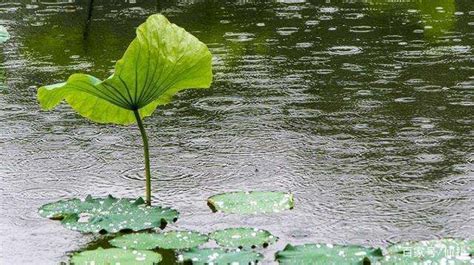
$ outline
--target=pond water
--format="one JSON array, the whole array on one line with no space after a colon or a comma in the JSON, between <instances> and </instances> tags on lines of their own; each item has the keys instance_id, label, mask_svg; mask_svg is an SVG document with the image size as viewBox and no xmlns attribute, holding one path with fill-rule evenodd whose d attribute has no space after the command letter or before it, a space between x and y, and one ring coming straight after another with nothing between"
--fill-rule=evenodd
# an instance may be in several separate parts
<instances>
[{"instance_id":1,"label":"pond water","mask_svg":"<svg viewBox=\"0 0 474 265\"><path fill-rule=\"evenodd\" d=\"M384 246L392 242L450 237L474 238L474 125L474 3L470 0L364 1L356 0L200 1L96 0L90 25L86 28L87 2L72 0L0 0L0 24L8 29L12 38L0 47L0 193L0 264L54 264L67 261L69 253L85 247L96 238L69 231L56 222L40 218L35 210L44 203L72 197L105 196L138 197L144 193L141 140L137 127L96 125L80 117L64 104L53 112L40 111L35 97L38 86L64 80L74 72L90 73L101 78L107 77L135 34L134 30L148 15L160 11L173 22L187 29L208 45L212 51L215 77L212 89L187 91L176 96L173 103L158 109L153 116L145 120L151 143L154 203L173 207L181 212L181 219L169 227L207 232L226 227L247 226L267 229L280 238L278 243L264 250L266 264L273 262L273 253L288 243L324 242ZM294 192L296 206L294 210L274 215L239 216L210 212L205 198L216 193L235 190L272 190Z\"/></svg>"}]
</instances>

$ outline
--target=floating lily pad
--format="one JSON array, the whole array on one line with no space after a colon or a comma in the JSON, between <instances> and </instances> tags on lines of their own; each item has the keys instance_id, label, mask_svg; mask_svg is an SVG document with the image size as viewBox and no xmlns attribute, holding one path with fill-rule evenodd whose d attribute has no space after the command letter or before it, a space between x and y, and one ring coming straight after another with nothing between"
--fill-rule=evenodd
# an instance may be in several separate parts
<instances>
[{"instance_id":1,"label":"floating lily pad","mask_svg":"<svg viewBox=\"0 0 474 265\"><path fill-rule=\"evenodd\" d=\"M254 228L229 228L222 230L216 231L210 234L210 238L214 240L221 246L231 248L245 248L252 247L261 246L265 247L275 242L278 239L268 231Z\"/></svg>"},{"instance_id":2,"label":"floating lily pad","mask_svg":"<svg viewBox=\"0 0 474 265\"><path fill-rule=\"evenodd\" d=\"M0 26L0 44L6 42L10 37L9 33L8 32L4 26Z\"/></svg>"},{"instance_id":3,"label":"floating lily pad","mask_svg":"<svg viewBox=\"0 0 474 265\"><path fill-rule=\"evenodd\" d=\"M193 265L206 264L223 264L242 265L255 264L259 261L263 259L263 255L259 253L252 251L240 250L228 251L221 249L215 249L210 248L206 249L193 249L182 254L178 256L178 262L187 262L191 261Z\"/></svg>"},{"instance_id":4,"label":"floating lily pad","mask_svg":"<svg viewBox=\"0 0 474 265\"><path fill-rule=\"evenodd\" d=\"M155 207L147 206L142 198L134 199L118 199L111 196L104 198L93 198L89 195L85 200L73 199L60 201L44 205L39 210L39 214L44 217L61 220L62 224L66 227L70 229L86 233L91 232L109 232L114 233L123 230L129 230L136 231L158 227L164 227L168 223L176 221L179 214L177 211L169 208Z\"/></svg>"},{"instance_id":5,"label":"floating lily pad","mask_svg":"<svg viewBox=\"0 0 474 265\"><path fill-rule=\"evenodd\" d=\"M294 208L294 204L293 195L288 193L278 192L232 192L215 195L208 199L208 204L214 212L219 211L230 213L246 214L269 213L281 212L281 211Z\"/></svg>"},{"instance_id":6,"label":"floating lily pad","mask_svg":"<svg viewBox=\"0 0 474 265\"><path fill-rule=\"evenodd\" d=\"M368 264L381 258L382 257L382 253L381 249L368 248L360 246L346 246L326 244L310 244L294 246L289 244L285 248L285 249L276 253L276 258L280 264L303 265L324 264L345 265Z\"/></svg>"},{"instance_id":7,"label":"floating lily pad","mask_svg":"<svg viewBox=\"0 0 474 265\"><path fill-rule=\"evenodd\" d=\"M136 250L130 250L114 248L109 249L105 249L99 248L99 249L81 252L73 255L70 262L75 265L109 265L113 264L128 265L133 265L138 264L142 265L148 264L152 265L156 264L162 260L162 256L159 254L151 251L143 250L138 251Z\"/></svg>"},{"instance_id":8,"label":"floating lily pad","mask_svg":"<svg viewBox=\"0 0 474 265\"><path fill-rule=\"evenodd\" d=\"M383 264L464 264L474 264L474 259L472 256L474 245L474 240L469 241L467 240L445 239L438 240L432 240L413 242L406 242L393 245L387 248L388 253L383 260Z\"/></svg>"},{"instance_id":9,"label":"floating lily pad","mask_svg":"<svg viewBox=\"0 0 474 265\"><path fill-rule=\"evenodd\" d=\"M208 241L208 237L199 233L190 231L170 231L172 232L158 233L143 233L127 234L116 238L111 240L110 244L114 246L123 248L140 249L153 249L157 248L170 249L187 249L196 247L207 242Z\"/></svg>"}]
</instances>

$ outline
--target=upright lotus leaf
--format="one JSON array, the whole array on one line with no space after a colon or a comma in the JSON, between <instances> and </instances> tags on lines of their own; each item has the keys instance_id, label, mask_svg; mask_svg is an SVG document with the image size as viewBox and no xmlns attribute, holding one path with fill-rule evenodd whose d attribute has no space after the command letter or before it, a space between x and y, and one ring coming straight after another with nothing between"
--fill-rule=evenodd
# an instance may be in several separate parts
<instances>
[{"instance_id":1,"label":"upright lotus leaf","mask_svg":"<svg viewBox=\"0 0 474 265\"><path fill-rule=\"evenodd\" d=\"M5 27L0 25L0 44L6 42L10 37L9 33L8 32Z\"/></svg>"},{"instance_id":2,"label":"upright lotus leaf","mask_svg":"<svg viewBox=\"0 0 474 265\"><path fill-rule=\"evenodd\" d=\"M382 257L382 253L381 249L368 248L360 246L346 246L326 244L308 244L295 246L288 244L283 250L276 253L276 258L279 264L298 265L312 265L316 264L333 265L358 265L369 264L380 259Z\"/></svg>"},{"instance_id":3,"label":"upright lotus leaf","mask_svg":"<svg viewBox=\"0 0 474 265\"><path fill-rule=\"evenodd\" d=\"M214 195L208 199L208 204L213 211L220 211L230 213L247 214L270 213L274 213L293 208L294 206L294 200L292 194L280 192L263 192L255 191L253 192L233 192Z\"/></svg>"},{"instance_id":4,"label":"upright lotus leaf","mask_svg":"<svg viewBox=\"0 0 474 265\"><path fill-rule=\"evenodd\" d=\"M173 95L184 89L191 88L208 88L212 81L211 54L206 45L185 30L171 23L163 15L152 15L137 30L137 36L131 43L122 58L116 62L114 74L103 81L93 76L85 74L72 74L66 82L38 88L38 99L42 109L51 110L64 100L76 111L81 115L95 122L120 124L124 125L136 123L140 129L144 146L146 182L146 202L151 204L151 181L148 140L142 121L143 118L152 114L157 106L168 103Z\"/></svg>"},{"instance_id":5,"label":"upright lotus leaf","mask_svg":"<svg viewBox=\"0 0 474 265\"><path fill-rule=\"evenodd\" d=\"M117 249L118 248L105 249L99 248L99 249L81 252L73 255L70 261L71 264L78 265L110 265L114 264L127 265L153 265L158 264L162 260L162 256L160 254L150 251L143 250L139 251L135 250Z\"/></svg>"},{"instance_id":6,"label":"upright lotus leaf","mask_svg":"<svg viewBox=\"0 0 474 265\"><path fill-rule=\"evenodd\" d=\"M472 254L474 251L474 240L441 239L439 240L433 240L413 242L406 242L393 245L387 248L388 253L383 260L383 264L451 264L455 265L460 264L474 264L474 258Z\"/></svg>"},{"instance_id":7,"label":"upright lotus leaf","mask_svg":"<svg viewBox=\"0 0 474 265\"><path fill-rule=\"evenodd\" d=\"M38 91L38 98L42 107L47 110L52 109L64 99L80 114L93 121L101 123L131 124L136 122L134 111L138 110L142 118L151 115L157 106L168 103L171 97L179 91L188 88L208 88L212 82L211 60L212 56L206 45L183 29L171 23L162 15L152 15L137 30L137 37L133 40L122 58L116 63L114 74L103 81L90 75L80 74L74 74L64 83L40 87Z\"/></svg>"},{"instance_id":8,"label":"upright lotus leaf","mask_svg":"<svg viewBox=\"0 0 474 265\"><path fill-rule=\"evenodd\" d=\"M209 248L205 249L193 249L189 251L185 252L178 256L178 262L192 262L193 265L210 264L223 264L242 265L255 264L263 259L263 255L259 253L253 251L239 250L234 250L232 251L214 248Z\"/></svg>"},{"instance_id":9,"label":"upright lotus leaf","mask_svg":"<svg viewBox=\"0 0 474 265\"><path fill-rule=\"evenodd\" d=\"M177 211L169 208L155 207L147 206L143 199L118 199L111 196L104 198L93 198L89 196L85 200L73 199L60 201L43 205L39 210L39 214L44 217L61 220L61 223L67 228L85 233L90 233L105 232L114 233L123 230L129 230L136 231L158 227L162 227L169 223L176 221L179 214Z\"/></svg>"},{"instance_id":10,"label":"upright lotus leaf","mask_svg":"<svg viewBox=\"0 0 474 265\"><path fill-rule=\"evenodd\" d=\"M229 229L219 230L214 232L209 235L209 237L217 242L221 246L229 248L247 248L261 246L265 247L275 242L276 242L277 238L268 231L254 228L227 228Z\"/></svg>"},{"instance_id":11,"label":"upright lotus leaf","mask_svg":"<svg viewBox=\"0 0 474 265\"><path fill-rule=\"evenodd\" d=\"M208 241L208 237L199 233L191 231L170 231L172 232L158 233L142 233L128 234L112 239L109 243L115 247L135 249L153 249L157 248L170 249L188 249L197 247L202 244L206 243Z\"/></svg>"}]
</instances>

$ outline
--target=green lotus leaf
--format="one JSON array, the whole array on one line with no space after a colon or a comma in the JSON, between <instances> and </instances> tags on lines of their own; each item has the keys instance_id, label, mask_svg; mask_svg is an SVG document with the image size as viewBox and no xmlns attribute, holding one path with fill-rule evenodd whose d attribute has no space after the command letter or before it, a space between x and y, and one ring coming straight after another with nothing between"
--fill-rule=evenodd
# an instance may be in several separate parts
<instances>
[{"instance_id":1,"label":"green lotus leaf","mask_svg":"<svg viewBox=\"0 0 474 265\"><path fill-rule=\"evenodd\" d=\"M220 211L230 213L246 214L269 213L274 213L293 208L294 204L293 195L288 193L278 192L263 192L255 191L253 192L233 192L214 195L208 199L208 204L213 211Z\"/></svg>"},{"instance_id":2,"label":"green lotus leaf","mask_svg":"<svg viewBox=\"0 0 474 265\"><path fill-rule=\"evenodd\" d=\"M241 250L232 250L234 251L220 249L216 248L209 248L205 249L193 249L189 251L183 253L178 256L178 262L192 262L193 265L208 264L223 264L242 265L255 264L263 259L263 255L259 253L253 251Z\"/></svg>"},{"instance_id":3,"label":"green lotus leaf","mask_svg":"<svg viewBox=\"0 0 474 265\"><path fill-rule=\"evenodd\" d=\"M254 228L227 228L229 229L219 230L214 232L209 235L210 238L216 241L219 245L223 247L234 248L247 248L259 246L263 246L265 247L277 241L277 238L268 231Z\"/></svg>"},{"instance_id":4,"label":"green lotus leaf","mask_svg":"<svg viewBox=\"0 0 474 265\"><path fill-rule=\"evenodd\" d=\"M347 246L326 244L308 244L295 246L288 244L283 250L276 253L276 258L279 264L304 265L322 264L327 265L356 265L369 264L372 262L376 261L382 257L382 253L381 249L369 248L352 245Z\"/></svg>"},{"instance_id":5,"label":"green lotus leaf","mask_svg":"<svg viewBox=\"0 0 474 265\"><path fill-rule=\"evenodd\" d=\"M127 234L116 238L109 241L111 245L116 247L136 249L153 249L157 248L170 249L187 249L194 248L208 241L208 237L199 233L190 231L169 231L171 232L159 233L143 233Z\"/></svg>"},{"instance_id":6,"label":"green lotus leaf","mask_svg":"<svg viewBox=\"0 0 474 265\"><path fill-rule=\"evenodd\" d=\"M38 91L38 99L42 108L46 110L52 109L64 99L81 115L93 121L101 123L131 124L136 122L136 115L133 111L138 111L141 118L151 115L157 106L168 103L173 95L184 89L191 88L208 88L212 82L211 54L205 44L183 29L171 23L162 15L151 15L148 20L137 28L137 36L132 42L121 59L116 63L114 74L103 81L95 77L84 74L74 74L64 83L40 87Z\"/></svg>"},{"instance_id":7,"label":"green lotus leaf","mask_svg":"<svg viewBox=\"0 0 474 265\"><path fill-rule=\"evenodd\" d=\"M384 264L451 264L455 265L460 264L474 264L474 258L471 256L474 251L474 240L442 239L437 240L432 240L412 242L406 242L393 245L387 248L388 253L384 258L382 262Z\"/></svg>"},{"instance_id":8,"label":"green lotus leaf","mask_svg":"<svg viewBox=\"0 0 474 265\"><path fill-rule=\"evenodd\" d=\"M6 42L10 37L9 33L8 32L5 27L0 25L0 44Z\"/></svg>"},{"instance_id":9,"label":"green lotus leaf","mask_svg":"<svg viewBox=\"0 0 474 265\"><path fill-rule=\"evenodd\" d=\"M162 260L162 256L159 254L151 251L143 250L138 251L136 250L130 250L114 248L109 249L105 249L99 248L100 249L86 251L74 254L70 260L71 264L78 265L109 265L113 264L128 265L136 265L134 264L143 265L147 264L151 265L158 264Z\"/></svg>"},{"instance_id":10,"label":"green lotus leaf","mask_svg":"<svg viewBox=\"0 0 474 265\"><path fill-rule=\"evenodd\" d=\"M85 233L90 233L105 232L114 233L123 230L129 230L136 231L158 227L162 227L169 223L176 221L179 214L176 210L156 206L152 207L146 205L143 199L118 199L111 196L104 198L93 198L89 196L84 200L76 199L64 200L43 205L38 211L41 216L53 219L60 219L63 225L67 228Z\"/></svg>"}]
</instances>

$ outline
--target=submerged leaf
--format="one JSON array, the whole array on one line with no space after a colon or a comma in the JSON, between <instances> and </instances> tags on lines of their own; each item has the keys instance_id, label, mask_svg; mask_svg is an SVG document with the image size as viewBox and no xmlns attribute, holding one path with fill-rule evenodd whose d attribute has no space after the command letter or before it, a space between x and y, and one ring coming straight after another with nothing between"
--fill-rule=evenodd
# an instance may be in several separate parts
<instances>
[{"instance_id":1,"label":"submerged leaf","mask_svg":"<svg viewBox=\"0 0 474 265\"><path fill-rule=\"evenodd\" d=\"M133 110L139 110L140 116L145 117L151 115L157 106L168 103L173 95L184 89L191 88L209 88L212 78L211 61L212 57L206 45L185 30L171 23L162 15L151 15L137 30L137 36L132 42L121 59L115 64L115 73L104 81L86 74L74 74L64 83L40 87L38 91L38 98L42 108L48 110L53 108L63 100L67 101L79 114L93 121L103 123L130 124L136 122Z\"/></svg>"},{"instance_id":2,"label":"submerged leaf","mask_svg":"<svg viewBox=\"0 0 474 265\"><path fill-rule=\"evenodd\" d=\"M81 252L73 255L70 262L75 265L109 265L113 264L128 265L133 265L137 264L142 265L153 265L158 263L162 260L162 256L160 254L150 251L143 250L139 251L135 250L129 250L113 248L109 249L103 249L99 248L99 249Z\"/></svg>"},{"instance_id":3,"label":"submerged leaf","mask_svg":"<svg viewBox=\"0 0 474 265\"><path fill-rule=\"evenodd\" d=\"M474 258L471 256L474 251L474 240L441 239L439 240L432 240L413 242L406 242L393 245L387 248L388 253L384 258L382 264L451 264L455 265L460 264L474 264Z\"/></svg>"},{"instance_id":4,"label":"submerged leaf","mask_svg":"<svg viewBox=\"0 0 474 265\"><path fill-rule=\"evenodd\" d=\"M0 25L0 44L6 42L10 37L9 33L8 32L5 27Z\"/></svg>"},{"instance_id":5,"label":"submerged leaf","mask_svg":"<svg viewBox=\"0 0 474 265\"><path fill-rule=\"evenodd\" d=\"M369 264L373 261L375 261L382 257L382 252L380 249L368 248L360 246L345 246L326 244L310 244L294 246L289 244L285 248L285 249L276 253L276 258L279 264L304 265L322 264L333 265L350 265Z\"/></svg>"},{"instance_id":6,"label":"submerged leaf","mask_svg":"<svg viewBox=\"0 0 474 265\"><path fill-rule=\"evenodd\" d=\"M159 233L145 233L127 234L116 238L109 241L111 245L116 247L136 249L153 249L157 248L170 249L187 249L196 247L207 242L208 241L208 237L199 233L190 231L170 231L172 232Z\"/></svg>"},{"instance_id":7,"label":"submerged leaf","mask_svg":"<svg viewBox=\"0 0 474 265\"><path fill-rule=\"evenodd\" d=\"M278 192L263 192L255 191L253 192L233 192L214 195L208 199L208 205L215 211L220 211L230 213L248 214L267 213L271 213L280 212L284 210L291 209L294 207L293 195L288 193Z\"/></svg>"},{"instance_id":8,"label":"submerged leaf","mask_svg":"<svg viewBox=\"0 0 474 265\"><path fill-rule=\"evenodd\" d=\"M216 249L209 248L205 249L193 249L182 254L178 256L178 262L192 262L193 265L208 264L223 264L242 265L255 264L263 259L263 255L259 253L252 251L238 250L232 251L228 251L221 249Z\"/></svg>"},{"instance_id":9,"label":"submerged leaf","mask_svg":"<svg viewBox=\"0 0 474 265\"><path fill-rule=\"evenodd\" d=\"M221 246L231 248L247 248L261 246L265 247L272 243L276 242L277 238L275 237L268 231L254 228L230 228L222 230L216 231L210 234L209 237L217 242Z\"/></svg>"},{"instance_id":10,"label":"submerged leaf","mask_svg":"<svg viewBox=\"0 0 474 265\"><path fill-rule=\"evenodd\" d=\"M144 201L140 198L135 200L131 199L118 199L111 196L104 198L93 198L89 196L85 200L73 199L60 201L43 205L38 211L41 216L53 219L60 219L63 225L70 229L86 233L93 232L105 232L114 233L123 230L129 230L136 231L158 227L162 227L169 223L176 221L179 214L176 210L168 208L146 206Z\"/></svg>"}]
</instances>

